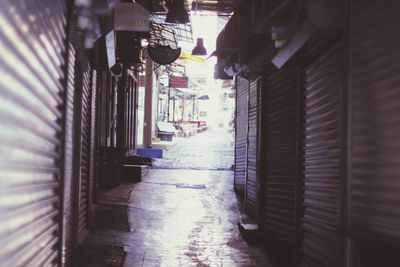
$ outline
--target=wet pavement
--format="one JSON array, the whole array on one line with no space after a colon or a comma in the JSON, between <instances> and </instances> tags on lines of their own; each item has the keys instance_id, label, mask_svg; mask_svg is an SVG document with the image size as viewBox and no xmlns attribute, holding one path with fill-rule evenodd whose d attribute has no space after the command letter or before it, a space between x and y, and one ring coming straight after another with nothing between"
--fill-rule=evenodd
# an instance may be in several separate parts
<instances>
[{"instance_id":1,"label":"wet pavement","mask_svg":"<svg viewBox=\"0 0 400 267\"><path fill-rule=\"evenodd\" d=\"M239 266L261 266L266 267L273 266L266 255L265 251L257 247L247 244L240 235L237 224L239 220L239 203L232 189L233 172L227 171L171 170L160 169L153 169L141 183L121 185L100 195L100 200L101 213L94 214L95 220L84 247L84 251L98 250L101 254L96 262L93 253L82 253L91 255L92 260L82 259L80 266L127 266L131 267L142 266L185 266L212 266L219 267L226 266L230 267ZM121 248L126 255L121 261ZM109 210L114 206L121 206L115 211ZM105 223L101 223L102 216L107 218ZM125 229L125 219L130 227ZM107 248L112 251L105 254ZM103 255L112 255L107 258Z\"/></svg>"},{"instance_id":2,"label":"wet pavement","mask_svg":"<svg viewBox=\"0 0 400 267\"><path fill-rule=\"evenodd\" d=\"M168 150L164 150L164 154L162 159L155 159L152 165L156 168L188 169L207 170L230 170L234 160L233 134L225 128L212 131L206 131L195 135L191 137L173 137L175 145L171 146Z\"/></svg>"}]
</instances>

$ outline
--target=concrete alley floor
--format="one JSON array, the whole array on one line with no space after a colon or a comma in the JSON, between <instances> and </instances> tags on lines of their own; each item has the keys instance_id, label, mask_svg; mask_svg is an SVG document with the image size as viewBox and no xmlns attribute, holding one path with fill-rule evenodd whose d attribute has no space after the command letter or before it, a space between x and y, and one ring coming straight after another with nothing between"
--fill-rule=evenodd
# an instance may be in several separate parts
<instances>
[{"instance_id":1,"label":"concrete alley floor","mask_svg":"<svg viewBox=\"0 0 400 267\"><path fill-rule=\"evenodd\" d=\"M98 208L101 212L95 213L91 231L84 246L84 254L78 266L127 266L131 267L142 266L169 266L173 267L182 266L226 266L230 267L239 266L260 266L267 267L272 266L264 250L248 245L240 236L237 224L239 220L239 203L232 189L233 173L228 171L170 170L152 169L150 173L142 182L135 184L124 184L102 194Z\"/></svg>"},{"instance_id":2,"label":"concrete alley floor","mask_svg":"<svg viewBox=\"0 0 400 267\"><path fill-rule=\"evenodd\" d=\"M188 169L209 170L230 170L234 160L233 133L229 132L227 128L221 128L213 131L209 130L195 135L191 137L174 137L172 141L176 144L163 152L164 154L162 159L155 159L152 165L156 168Z\"/></svg>"}]
</instances>

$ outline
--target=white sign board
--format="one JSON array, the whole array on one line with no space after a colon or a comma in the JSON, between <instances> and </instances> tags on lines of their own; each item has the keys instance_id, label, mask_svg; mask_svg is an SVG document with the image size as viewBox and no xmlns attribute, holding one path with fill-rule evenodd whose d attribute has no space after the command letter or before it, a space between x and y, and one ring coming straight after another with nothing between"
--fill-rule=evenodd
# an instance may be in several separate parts
<instances>
[{"instance_id":1,"label":"white sign board","mask_svg":"<svg viewBox=\"0 0 400 267\"><path fill-rule=\"evenodd\" d=\"M150 13L139 4L133 3L120 3L115 6L114 11L114 30L119 31L126 31L145 32L149 32L149 23Z\"/></svg>"},{"instance_id":2,"label":"white sign board","mask_svg":"<svg viewBox=\"0 0 400 267\"><path fill-rule=\"evenodd\" d=\"M110 31L105 37L106 43L106 50L108 62L108 67L111 68L115 63L116 65L115 46L115 35L114 31Z\"/></svg>"}]
</instances>

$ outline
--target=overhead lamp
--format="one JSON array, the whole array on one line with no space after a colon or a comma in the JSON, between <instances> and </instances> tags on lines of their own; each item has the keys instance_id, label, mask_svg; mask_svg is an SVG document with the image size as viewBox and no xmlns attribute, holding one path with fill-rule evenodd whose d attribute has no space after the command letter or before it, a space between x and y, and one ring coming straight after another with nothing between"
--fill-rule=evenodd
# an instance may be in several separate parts
<instances>
[{"instance_id":1,"label":"overhead lamp","mask_svg":"<svg viewBox=\"0 0 400 267\"><path fill-rule=\"evenodd\" d=\"M204 48L203 38L197 38L197 42L196 45L192 51L192 55L203 56L207 55L207 51L205 47Z\"/></svg>"},{"instance_id":2,"label":"overhead lamp","mask_svg":"<svg viewBox=\"0 0 400 267\"><path fill-rule=\"evenodd\" d=\"M117 63L115 64L110 68L111 74L112 76L116 77L120 77L122 75L123 69L122 65L121 63Z\"/></svg>"},{"instance_id":3,"label":"overhead lamp","mask_svg":"<svg viewBox=\"0 0 400 267\"><path fill-rule=\"evenodd\" d=\"M168 11L165 22L170 23L181 24L185 24L190 22L188 13L184 6L184 0L170 0L167 5L168 9Z\"/></svg>"},{"instance_id":4,"label":"overhead lamp","mask_svg":"<svg viewBox=\"0 0 400 267\"><path fill-rule=\"evenodd\" d=\"M198 5L197 1L193 1L192 3L191 10L193 11L197 11L198 9Z\"/></svg>"}]
</instances>

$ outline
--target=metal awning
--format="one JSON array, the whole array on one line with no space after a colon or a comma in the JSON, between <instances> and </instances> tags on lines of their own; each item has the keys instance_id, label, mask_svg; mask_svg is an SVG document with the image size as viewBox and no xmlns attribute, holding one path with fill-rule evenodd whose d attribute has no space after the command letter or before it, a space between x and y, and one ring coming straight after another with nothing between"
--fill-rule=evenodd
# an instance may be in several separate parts
<instances>
[{"instance_id":1,"label":"metal awning","mask_svg":"<svg viewBox=\"0 0 400 267\"><path fill-rule=\"evenodd\" d=\"M151 21L170 31L174 31L176 38L178 42L186 42L193 43L193 36L192 27L190 23L186 24L173 24L165 23L165 15L152 15L150 19L151 19Z\"/></svg>"},{"instance_id":2,"label":"metal awning","mask_svg":"<svg viewBox=\"0 0 400 267\"><path fill-rule=\"evenodd\" d=\"M185 7L188 11L197 12L203 15L218 15L222 16L231 14L233 12L235 5L240 1L236 0L184 0ZM151 0L153 7L158 11L162 13L167 11L162 8L164 0ZM142 0L138 2L145 2L150 0Z\"/></svg>"},{"instance_id":3,"label":"metal awning","mask_svg":"<svg viewBox=\"0 0 400 267\"><path fill-rule=\"evenodd\" d=\"M203 95L199 97L196 99L203 100L209 100L210 99L208 95Z\"/></svg>"},{"instance_id":4,"label":"metal awning","mask_svg":"<svg viewBox=\"0 0 400 267\"><path fill-rule=\"evenodd\" d=\"M150 34L149 45L154 45L156 44L165 46L169 46L173 49L174 49L178 48L178 44L176 36L175 31L172 27L169 27L161 23L156 22L152 20L150 23Z\"/></svg>"}]
</instances>

